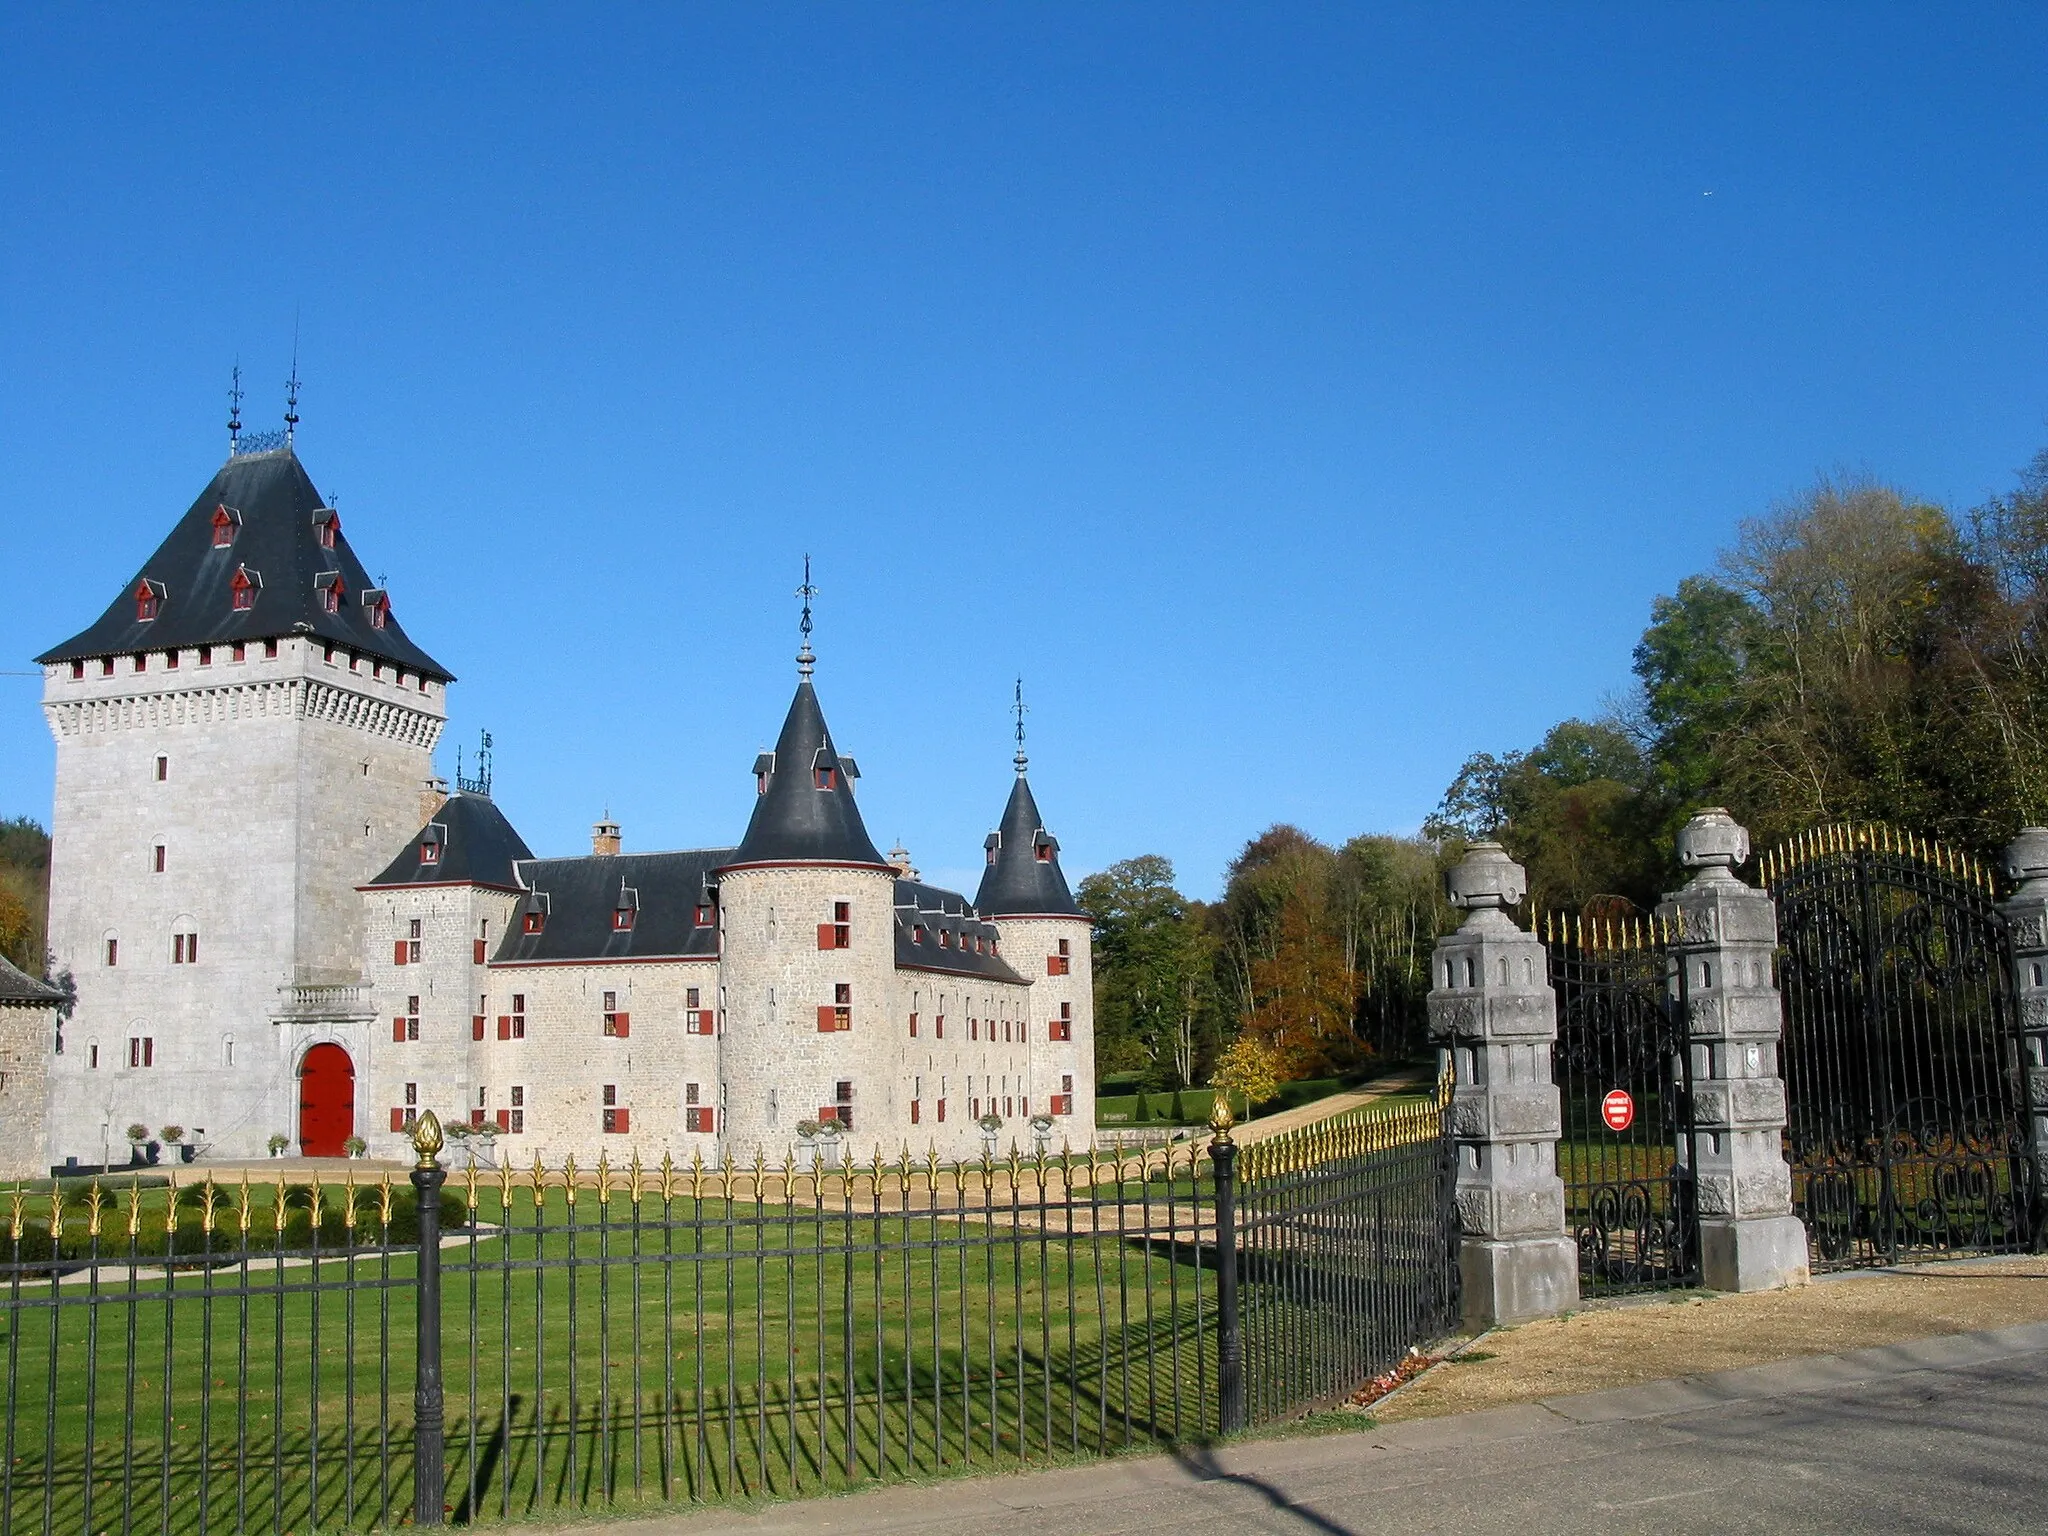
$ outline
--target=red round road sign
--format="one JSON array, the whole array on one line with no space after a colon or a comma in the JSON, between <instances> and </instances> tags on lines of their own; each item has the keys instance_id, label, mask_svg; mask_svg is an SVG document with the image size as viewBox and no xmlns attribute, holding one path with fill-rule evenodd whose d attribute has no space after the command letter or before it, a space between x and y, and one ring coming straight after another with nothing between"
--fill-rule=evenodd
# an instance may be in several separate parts
<instances>
[{"instance_id":1,"label":"red round road sign","mask_svg":"<svg viewBox=\"0 0 2048 1536\"><path fill-rule=\"evenodd\" d=\"M1626 1130L1633 1124L1635 1108L1631 1095L1623 1088L1608 1091L1601 1103L1602 1118L1609 1129L1617 1132Z\"/></svg>"}]
</instances>

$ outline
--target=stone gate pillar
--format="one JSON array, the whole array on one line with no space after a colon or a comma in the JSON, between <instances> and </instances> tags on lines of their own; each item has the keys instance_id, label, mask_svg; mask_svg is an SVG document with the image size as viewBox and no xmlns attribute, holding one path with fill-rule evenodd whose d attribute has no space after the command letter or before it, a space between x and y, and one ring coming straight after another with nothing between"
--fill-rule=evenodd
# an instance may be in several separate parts
<instances>
[{"instance_id":1,"label":"stone gate pillar","mask_svg":"<svg viewBox=\"0 0 2048 1536\"><path fill-rule=\"evenodd\" d=\"M2009 922L2013 951L2023 1069L2027 1075L2027 1150L2032 1160L2037 1231L2044 1202L2048 1202L2048 828L2026 827L2006 849L2002 859L2004 871L2018 888L2000 907Z\"/></svg>"},{"instance_id":2,"label":"stone gate pillar","mask_svg":"<svg viewBox=\"0 0 2048 1536\"><path fill-rule=\"evenodd\" d=\"M1525 1320L1571 1309L1579 1300L1577 1248L1566 1232L1564 1190L1555 1165L1561 1102L1550 1059L1557 1032L1556 1009L1541 941L1518 927L1503 910L1526 895L1526 874L1496 843L1476 843L1447 877L1449 899L1472 914L1435 947L1429 1009L1432 1036L1451 1053L1455 1073L1450 1119L1457 1154L1456 1201L1461 1231L1459 1250L1465 1320L1479 1326Z\"/></svg>"},{"instance_id":3,"label":"stone gate pillar","mask_svg":"<svg viewBox=\"0 0 2048 1536\"><path fill-rule=\"evenodd\" d=\"M1773 972L1777 942L1776 907L1767 893L1744 884L1732 870L1749 856L1749 834L1722 809L1700 811L1678 832L1680 864L1698 873L1657 909L1675 933L1669 953L1673 986L1684 1003L1683 1035L1691 1058L1693 1187L1699 1217L1702 1283L1711 1290L1747 1292L1804 1284L1809 1277L1807 1235L1791 1204L1791 1173L1782 1148L1787 1102L1779 1061L1783 1011Z\"/></svg>"}]
</instances>

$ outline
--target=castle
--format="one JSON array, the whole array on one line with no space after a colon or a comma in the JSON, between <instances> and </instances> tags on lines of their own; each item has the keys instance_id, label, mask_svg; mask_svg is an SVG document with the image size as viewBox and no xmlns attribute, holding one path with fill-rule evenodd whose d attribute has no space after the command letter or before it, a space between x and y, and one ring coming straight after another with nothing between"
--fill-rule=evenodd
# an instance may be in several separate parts
<instances>
[{"instance_id":1,"label":"castle","mask_svg":"<svg viewBox=\"0 0 2048 1536\"><path fill-rule=\"evenodd\" d=\"M905 856L877 853L856 804L857 763L835 747L813 683L807 612L797 687L773 751L755 761L753 811L736 845L670 852L624 853L617 824L600 821L588 856L538 859L490 797L488 776L446 793L431 764L454 678L407 635L286 440L233 454L101 619L43 656L45 713L57 744L50 903L50 947L77 987L48 1064L47 1164L124 1162L127 1126L177 1124L207 1157L260 1157L276 1135L307 1156L337 1156L358 1137L371 1155L400 1156L417 1115L494 1130L498 1159L752 1160L936 1150L942 1159L1089 1142L1094 1114L1090 936L1030 790L1020 741L1014 779L975 899L920 882Z\"/></svg>"}]
</instances>

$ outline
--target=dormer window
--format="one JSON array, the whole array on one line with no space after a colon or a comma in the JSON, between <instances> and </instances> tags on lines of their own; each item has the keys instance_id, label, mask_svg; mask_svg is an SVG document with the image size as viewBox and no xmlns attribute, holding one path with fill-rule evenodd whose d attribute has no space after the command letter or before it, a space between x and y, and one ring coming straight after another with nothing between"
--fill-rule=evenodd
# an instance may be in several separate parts
<instances>
[{"instance_id":1,"label":"dormer window","mask_svg":"<svg viewBox=\"0 0 2048 1536\"><path fill-rule=\"evenodd\" d=\"M424 865L438 864L441 854L441 846L438 839L423 839L420 848L420 862Z\"/></svg>"},{"instance_id":2,"label":"dormer window","mask_svg":"<svg viewBox=\"0 0 2048 1536\"><path fill-rule=\"evenodd\" d=\"M814 769L814 784L816 789L828 791L837 788L837 767L821 767Z\"/></svg>"},{"instance_id":3,"label":"dormer window","mask_svg":"<svg viewBox=\"0 0 2048 1536\"><path fill-rule=\"evenodd\" d=\"M942 949L946 949L951 947L951 935L949 930L942 928L938 932L939 944Z\"/></svg>"},{"instance_id":4,"label":"dormer window","mask_svg":"<svg viewBox=\"0 0 2048 1536\"><path fill-rule=\"evenodd\" d=\"M314 517L318 542L321 548L331 550L336 547L339 528L338 513L329 507L317 510Z\"/></svg>"},{"instance_id":5,"label":"dormer window","mask_svg":"<svg viewBox=\"0 0 2048 1536\"><path fill-rule=\"evenodd\" d=\"M695 910L695 926L699 928L711 928L714 923L714 908L709 902L698 904Z\"/></svg>"},{"instance_id":6,"label":"dormer window","mask_svg":"<svg viewBox=\"0 0 2048 1536\"><path fill-rule=\"evenodd\" d=\"M253 609L256 594L262 585L260 573L251 570L242 564L236 570L230 582L232 611L248 611Z\"/></svg>"},{"instance_id":7,"label":"dormer window","mask_svg":"<svg viewBox=\"0 0 2048 1536\"><path fill-rule=\"evenodd\" d=\"M544 929L545 914L537 909L526 912L522 918L522 932L529 935L540 934Z\"/></svg>"},{"instance_id":8,"label":"dormer window","mask_svg":"<svg viewBox=\"0 0 2048 1536\"><path fill-rule=\"evenodd\" d=\"M212 543L214 548L227 548L233 544L241 522L239 511L218 503L211 521L212 531Z\"/></svg>"},{"instance_id":9,"label":"dormer window","mask_svg":"<svg viewBox=\"0 0 2048 1536\"><path fill-rule=\"evenodd\" d=\"M167 595L166 589L162 583L145 577L138 585L134 593L138 622L152 621L158 617L164 600Z\"/></svg>"},{"instance_id":10,"label":"dormer window","mask_svg":"<svg viewBox=\"0 0 2048 1536\"><path fill-rule=\"evenodd\" d=\"M925 927L921 924L914 924L912 931L912 943L917 944L923 944L925 936Z\"/></svg>"},{"instance_id":11,"label":"dormer window","mask_svg":"<svg viewBox=\"0 0 2048 1536\"><path fill-rule=\"evenodd\" d=\"M1038 862L1047 863L1052 861L1057 844L1048 836L1042 833L1035 845L1035 855Z\"/></svg>"},{"instance_id":12,"label":"dormer window","mask_svg":"<svg viewBox=\"0 0 2048 1536\"><path fill-rule=\"evenodd\" d=\"M384 630L390 610L390 604L386 593L378 589L367 589L360 595L371 628L375 630Z\"/></svg>"},{"instance_id":13,"label":"dormer window","mask_svg":"<svg viewBox=\"0 0 2048 1536\"><path fill-rule=\"evenodd\" d=\"M318 574L315 579L316 590L319 595L323 611L332 614L340 612L345 595L345 584L340 572L329 571Z\"/></svg>"},{"instance_id":14,"label":"dormer window","mask_svg":"<svg viewBox=\"0 0 2048 1536\"><path fill-rule=\"evenodd\" d=\"M759 754L754 765L754 771L757 781L757 794L766 794L775 765L775 755L771 752Z\"/></svg>"},{"instance_id":15,"label":"dormer window","mask_svg":"<svg viewBox=\"0 0 2048 1536\"><path fill-rule=\"evenodd\" d=\"M614 931L631 931L634 925L636 915L633 908L622 906L614 910L612 926Z\"/></svg>"},{"instance_id":16,"label":"dormer window","mask_svg":"<svg viewBox=\"0 0 2048 1536\"><path fill-rule=\"evenodd\" d=\"M984 841L986 864L993 866L997 861L1001 843L1000 833L991 833Z\"/></svg>"}]
</instances>

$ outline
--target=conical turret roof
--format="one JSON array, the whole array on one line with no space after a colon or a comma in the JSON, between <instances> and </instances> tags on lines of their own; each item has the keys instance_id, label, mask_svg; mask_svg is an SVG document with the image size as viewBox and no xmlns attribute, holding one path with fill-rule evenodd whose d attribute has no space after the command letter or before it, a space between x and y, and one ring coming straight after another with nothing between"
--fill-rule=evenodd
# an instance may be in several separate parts
<instances>
[{"instance_id":1,"label":"conical turret roof","mask_svg":"<svg viewBox=\"0 0 2048 1536\"><path fill-rule=\"evenodd\" d=\"M407 637L339 530L339 519L323 500L291 448L233 457L222 467L142 568L94 625L36 659L45 664L135 652L269 639L303 632L445 682L453 675ZM139 617L137 594L146 582L157 597L155 617ZM250 598L246 607L236 608L237 572ZM338 584L338 602L330 613L324 595Z\"/></svg>"},{"instance_id":2,"label":"conical turret roof","mask_svg":"<svg viewBox=\"0 0 2048 1536\"><path fill-rule=\"evenodd\" d=\"M764 753L755 766L760 791L746 833L731 859L731 865L812 863L857 864L890 869L867 834L851 788L859 773L852 759L836 753L812 683L807 676L799 684L772 755Z\"/></svg>"},{"instance_id":3,"label":"conical turret roof","mask_svg":"<svg viewBox=\"0 0 2048 1536\"><path fill-rule=\"evenodd\" d=\"M987 916L1083 916L1071 893L1058 860L1058 842L1045 829L1027 778L1019 771L998 829L986 842L990 858L974 904Z\"/></svg>"}]
</instances>

